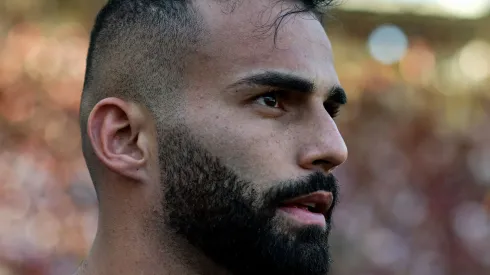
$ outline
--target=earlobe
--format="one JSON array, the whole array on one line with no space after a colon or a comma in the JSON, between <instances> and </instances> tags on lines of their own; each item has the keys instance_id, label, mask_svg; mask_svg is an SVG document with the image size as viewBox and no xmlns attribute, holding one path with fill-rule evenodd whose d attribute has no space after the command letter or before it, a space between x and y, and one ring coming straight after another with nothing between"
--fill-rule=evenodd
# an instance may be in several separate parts
<instances>
[{"instance_id":1,"label":"earlobe","mask_svg":"<svg viewBox=\"0 0 490 275\"><path fill-rule=\"evenodd\" d=\"M143 181L146 176L145 165L148 159L145 148L140 148L145 145L138 141L141 135L142 123L142 119L137 119L138 113L137 107L117 98L106 98L98 103L93 109L88 119L88 132L92 145L93 151L102 163L109 169L118 174L136 181Z\"/></svg>"}]
</instances>

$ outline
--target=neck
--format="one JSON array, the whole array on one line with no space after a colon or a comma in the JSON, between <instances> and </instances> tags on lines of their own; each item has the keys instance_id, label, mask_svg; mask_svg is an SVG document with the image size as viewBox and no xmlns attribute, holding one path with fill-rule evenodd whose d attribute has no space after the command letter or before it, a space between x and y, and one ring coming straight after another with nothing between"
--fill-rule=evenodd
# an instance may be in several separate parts
<instances>
[{"instance_id":1,"label":"neck","mask_svg":"<svg viewBox=\"0 0 490 275\"><path fill-rule=\"evenodd\" d=\"M183 238L172 233L162 233L163 228L159 228L159 231L139 228L138 224L134 219L120 224L115 223L105 226L100 221L107 220L100 217L99 226L95 240L89 256L79 269L75 275L111 275L115 274L124 275L164 275L169 274L198 275L224 275L229 273L212 262Z\"/></svg>"}]
</instances>

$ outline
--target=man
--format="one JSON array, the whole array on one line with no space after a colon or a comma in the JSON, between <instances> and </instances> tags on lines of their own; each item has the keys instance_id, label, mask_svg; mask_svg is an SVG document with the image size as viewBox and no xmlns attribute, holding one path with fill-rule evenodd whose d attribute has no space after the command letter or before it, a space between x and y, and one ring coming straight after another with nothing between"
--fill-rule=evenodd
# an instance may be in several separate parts
<instances>
[{"instance_id":1,"label":"man","mask_svg":"<svg viewBox=\"0 0 490 275\"><path fill-rule=\"evenodd\" d=\"M100 209L98 231L90 254L76 275L197 274L327 274L329 267L328 238L337 189L332 170L346 160L347 149L333 119L346 99L334 69L330 43L319 20L320 11L331 5L331 1L255 0L243 1L221 0L112 0L99 13L92 34L81 106L81 127L84 155L97 192Z\"/></svg>"}]
</instances>

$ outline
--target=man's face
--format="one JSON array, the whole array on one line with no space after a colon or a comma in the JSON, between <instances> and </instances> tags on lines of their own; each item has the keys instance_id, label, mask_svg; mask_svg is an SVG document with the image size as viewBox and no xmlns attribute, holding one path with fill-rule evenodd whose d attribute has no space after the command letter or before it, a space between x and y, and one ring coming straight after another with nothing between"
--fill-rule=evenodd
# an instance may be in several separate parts
<instances>
[{"instance_id":1,"label":"man's face","mask_svg":"<svg viewBox=\"0 0 490 275\"><path fill-rule=\"evenodd\" d=\"M330 228L331 213L337 194L337 188L331 170L346 160L347 150L332 117L346 98L338 88L338 79L334 69L330 43L320 23L309 15L292 15L283 21L275 41L273 26L269 35L263 32L289 4L279 4L275 1L257 0L236 5L233 12L224 12L224 6L212 1L202 1L198 8L209 31L208 37L186 77L189 84L184 93L182 121L171 128L159 129L159 156L166 223L213 260L236 274L262 273L277 274L327 274L329 260L327 239Z\"/></svg>"}]
</instances>

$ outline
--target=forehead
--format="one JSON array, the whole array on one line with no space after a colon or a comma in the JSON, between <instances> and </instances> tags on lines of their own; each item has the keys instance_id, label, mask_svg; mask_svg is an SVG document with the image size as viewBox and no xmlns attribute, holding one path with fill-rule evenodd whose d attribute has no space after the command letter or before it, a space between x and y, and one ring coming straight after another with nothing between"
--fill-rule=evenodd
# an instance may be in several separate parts
<instances>
[{"instance_id":1,"label":"forehead","mask_svg":"<svg viewBox=\"0 0 490 275\"><path fill-rule=\"evenodd\" d=\"M209 74L216 71L225 82L233 79L257 70L277 70L289 72L304 76L313 80L317 87L327 87L338 84L338 79L333 66L333 58L330 42L320 22L314 18L312 14L296 14L285 17L278 30L276 39L274 39L275 26L274 24L283 13L295 8L296 3L292 1L262 0L250 0L246 1L232 1L224 4L220 1L200 1L196 4L198 11L202 14L207 31L204 45L201 49L200 70Z\"/></svg>"}]
</instances>

